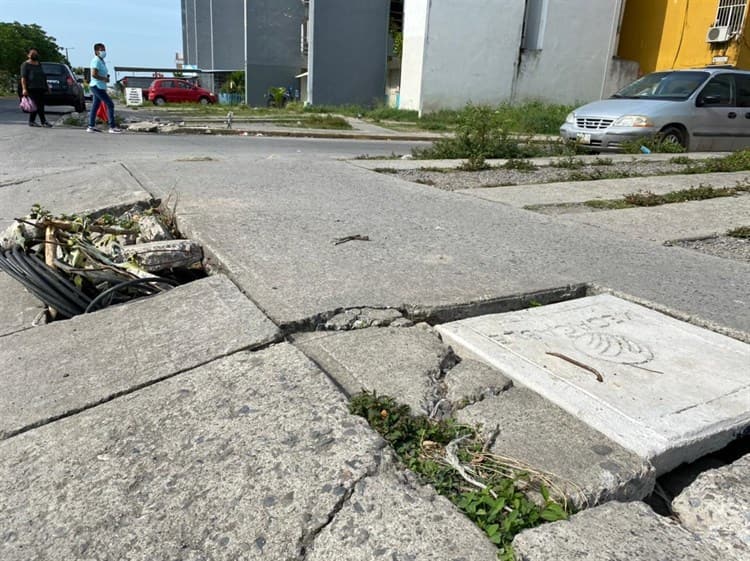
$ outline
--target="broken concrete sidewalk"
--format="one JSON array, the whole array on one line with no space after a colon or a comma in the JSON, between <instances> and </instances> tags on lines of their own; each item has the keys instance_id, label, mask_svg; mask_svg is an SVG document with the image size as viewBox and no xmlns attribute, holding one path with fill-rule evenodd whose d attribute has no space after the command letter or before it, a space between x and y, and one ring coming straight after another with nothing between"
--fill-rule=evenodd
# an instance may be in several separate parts
<instances>
[{"instance_id":1,"label":"broken concrete sidewalk","mask_svg":"<svg viewBox=\"0 0 750 561\"><path fill-rule=\"evenodd\" d=\"M750 455L746 455L727 466L704 472L675 499L672 504L674 511L684 526L707 541L723 552L728 560L745 561L750 559Z\"/></svg>"},{"instance_id":2,"label":"broken concrete sidewalk","mask_svg":"<svg viewBox=\"0 0 750 561\"><path fill-rule=\"evenodd\" d=\"M631 500L644 498L653 490L655 477L653 468L646 462L554 405L523 389L508 389L511 383L501 372L470 360L455 366L456 359L449 348L442 343L433 329L423 324L410 328L372 328L346 332L319 332L295 336L293 342L350 394L366 390L389 396L409 406L415 414L442 415L457 411L457 420L468 424L483 425L486 437L496 425L501 429L491 450L494 454L520 460L533 468L549 473L571 500L579 506L613 500Z\"/></svg>"},{"instance_id":3,"label":"broken concrete sidewalk","mask_svg":"<svg viewBox=\"0 0 750 561\"><path fill-rule=\"evenodd\" d=\"M492 561L497 553L486 537L446 500L408 481L393 464L384 442L360 418L349 415L346 400L323 374L289 344L281 344L262 351L237 353L75 415L0 442L0 557L5 561L36 559L128 559L140 561L159 559L375 559L387 552L417 561L463 558L470 551L473 559ZM343 535L349 547L342 551Z\"/></svg>"},{"instance_id":4,"label":"broken concrete sidewalk","mask_svg":"<svg viewBox=\"0 0 750 561\"><path fill-rule=\"evenodd\" d=\"M578 513L569 520L544 525L518 534L512 543L518 561L659 561L665 560L696 561L726 561L726 557L704 540L686 530L672 520L658 515L641 502L621 503L614 502Z\"/></svg>"},{"instance_id":5,"label":"broken concrete sidewalk","mask_svg":"<svg viewBox=\"0 0 750 561\"><path fill-rule=\"evenodd\" d=\"M257 348L280 338L280 332L226 277L216 276L176 288L155 298L143 299L4 337L0 346L0 380L4 389L0 394L0 439L81 410L241 349Z\"/></svg>"}]
</instances>

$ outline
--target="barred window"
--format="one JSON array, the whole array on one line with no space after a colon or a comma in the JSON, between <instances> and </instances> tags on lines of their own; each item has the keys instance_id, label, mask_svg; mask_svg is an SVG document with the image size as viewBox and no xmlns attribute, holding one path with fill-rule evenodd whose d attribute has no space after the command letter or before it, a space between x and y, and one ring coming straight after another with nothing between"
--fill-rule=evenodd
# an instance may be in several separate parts
<instances>
[{"instance_id":1,"label":"barred window","mask_svg":"<svg viewBox=\"0 0 750 561\"><path fill-rule=\"evenodd\" d=\"M725 26L729 28L730 33L734 35L739 34L742 30L747 4L747 0L719 0L719 4L716 19L715 26Z\"/></svg>"}]
</instances>

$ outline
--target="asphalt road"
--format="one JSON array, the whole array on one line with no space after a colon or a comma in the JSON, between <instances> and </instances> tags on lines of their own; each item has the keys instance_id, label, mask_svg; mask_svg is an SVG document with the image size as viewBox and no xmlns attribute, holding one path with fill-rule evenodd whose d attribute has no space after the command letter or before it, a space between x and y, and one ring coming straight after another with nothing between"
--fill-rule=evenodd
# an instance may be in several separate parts
<instances>
[{"instance_id":1,"label":"asphalt road","mask_svg":"<svg viewBox=\"0 0 750 561\"><path fill-rule=\"evenodd\" d=\"M81 129L62 127L58 129L28 131L53 135L60 140L60 154L46 154L54 165L69 160L64 154L70 150L85 150L93 155L105 158L126 155L161 158L176 156L205 156L218 157L230 155L268 157L301 157L348 158L364 155L383 156L408 154L413 147L427 144L415 142L375 141L265 137L213 137L209 143L204 136L184 135L163 135L144 133L128 133L115 137L102 138L102 135L88 135ZM16 134L2 129L8 125L23 125L28 118L18 108L18 100L14 97L0 98L0 141L4 147ZM50 122L60 119L72 111L72 107L62 106L47 108ZM33 136L28 139L32 147L37 145ZM42 160L47 162L46 155Z\"/></svg>"}]
</instances>

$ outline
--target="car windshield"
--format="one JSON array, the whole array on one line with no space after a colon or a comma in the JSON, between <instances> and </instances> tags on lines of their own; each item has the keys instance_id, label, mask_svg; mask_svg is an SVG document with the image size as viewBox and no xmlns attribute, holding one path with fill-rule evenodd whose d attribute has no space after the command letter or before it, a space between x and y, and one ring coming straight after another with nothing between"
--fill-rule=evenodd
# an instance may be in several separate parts
<instances>
[{"instance_id":1,"label":"car windshield","mask_svg":"<svg viewBox=\"0 0 750 561\"><path fill-rule=\"evenodd\" d=\"M682 71L680 72L658 72L646 75L614 94L614 98L685 100L709 77L709 73L700 71Z\"/></svg>"}]
</instances>

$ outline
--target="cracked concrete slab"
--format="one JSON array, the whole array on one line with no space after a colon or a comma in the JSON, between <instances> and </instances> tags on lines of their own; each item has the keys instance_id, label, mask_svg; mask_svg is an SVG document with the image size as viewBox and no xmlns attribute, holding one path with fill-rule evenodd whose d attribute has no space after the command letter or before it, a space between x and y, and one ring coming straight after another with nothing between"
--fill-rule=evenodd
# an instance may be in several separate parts
<instances>
[{"instance_id":1,"label":"cracked concrete slab","mask_svg":"<svg viewBox=\"0 0 750 561\"><path fill-rule=\"evenodd\" d=\"M305 333L293 336L293 343L313 360L337 382L349 396L366 390L393 397L403 404L408 405L415 414L422 413L429 414L441 398L439 384L444 370L453 365L455 358L448 347L443 344L437 334L428 326L421 324L414 327L395 327L369 328L351 331Z\"/></svg>"},{"instance_id":2,"label":"cracked concrete slab","mask_svg":"<svg viewBox=\"0 0 750 561\"><path fill-rule=\"evenodd\" d=\"M750 194L663 205L645 208L635 208L565 215L563 219L584 224L600 229L610 230L630 237L662 243L668 241L690 238L698 238L724 234L731 229L748 225L750 218Z\"/></svg>"},{"instance_id":3,"label":"cracked concrete slab","mask_svg":"<svg viewBox=\"0 0 750 561\"><path fill-rule=\"evenodd\" d=\"M713 544L730 559L740 561L750 559L750 455L747 455L726 466L704 472L675 499L672 504L673 510L684 526L707 541Z\"/></svg>"},{"instance_id":4,"label":"cracked concrete slab","mask_svg":"<svg viewBox=\"0 0 750 561\"><path fill-rule=\"evenodd\" d=\"M22 285L4 272L0 272L0 293L2 297L0 301L0 337L19 331L31 328L34 320L45 308L44 304L26 291Z\"/></svg>"},{"instance_id":5,"label":"cracked concrete slab","mask_svg":"<svg viewBox=\"0 0 750 561\"><path fill-rule=\"evenodd\" d=\"M746 182L748 172L733 172L731 173L716 173L638 177L584 181L572 181L512 186L504 186L488 188L467 189L458 191L463 194L521 208L533 205L556 205L570 203L581 203L591 200L618 199L627 194L644 191L660 194L707 185L717 188L724 187L735 187L738 182Z\"/></svg>"},{"instance_id":6,"label":"cracked concrete slab","mask_svg":"<svg viewBox=\"0 0 750 561\"><path fill-rule=\"evenodd\" d=\"M445 390L445 397L450 403L454 411L501 393L513 387L513 381L498 370L478 361L470 359L464 359L447 372L444 379Z\"/></svg>"},{"instance_id":7,"label":"cracked concrete slab","mask_svg":"<svg viewBox=\"0 0 750 561\"><path fill-rule=\"evenodd\" d=\"M747 289L748 268L745 264L625 238L619 234L427 187L359 169L344 162L257 159L252 162L252 174L247 173L247 162L191 162L190 174L180 177L178 221L183 233L201 242L206 251L279 326L294 326L328 312L359 307L411 309L424 313L493 302L498 299L591 282L661 304L686 314L750 333L750 296ZM132 168L149 191L165 197L174 183L172 169L148 160ZM334 245L334 239L358 234L371 239ZM237 243L236 231L245 233L242 243Z\"/></svg>"},{"instance_id":8,"label":"cracked concrete slab","mask_svg":"<svg viewBox=\"0 0 750 561\"><path fill-rule=\"evenodd\" d=\"M478 358L499 369L519 383L535 391L654 465L659 476L684 462L693 461L728 444L750 426L750 381L747 376L750 359L750 344L680 321L647 308L607 294L509 313L484 316L441 325L436 328L459 354Z\"/></svg>"},{"instance_id":9,"label":"cracked concrete slab","mask_svg":"<svg viewBox=\"0 0 750 561\"><path fill-rule=\"evenodd\" d=\"M724 561L725 557L704 540L686 530L671 519L661 517L641 502L621 503L616 502L575 514L569 521L556 522L521 532L514 540L513 547L518 561L665 561L669 560L694 561Z\"/></svg>"},{"instance_id":10,"label":"cracked concrete slab","mask_svg":"<svg viewBox=\"0 0 750 561\"><path fill-rule=\"evenodd\" d=\"M14 219L27 215L35 203L56 214L91 213L112 207L125 208L151 199L151 195L142 188L122 164L104 164L97 166L87 166L64 172L32 177L20 182L0 187L0 232L12 223Z\"/></svg>"},{"instance_id":11,"label":"cracked concrete slab","mask_svg":"<svg viewBox=\"0 0 750 561\"><path fill-rule=\"evenodd\" d=\"M445 498L438 495L430 488L421 485L408 473L383 470L376 476L367 478L357 483L350 498L333 520L317 537L307 552L306 561L374 561L390 559L417 561L429 561L437 559L448 561L484 560L497 561L497 550L483 532L461 513Z\"/></svg>"},{"instance_id":12,"label":"cracked concrete slab","mask_svg":"<svg viewBox=\"0 0 750 561\"><path fill-rule=\"evenodd\" d=\"M513 388L496 396L492 396L458 411L455 416L459 422L480 427L486 438L496 429L496 437L490 448L491 452L503 457L518 460L535 469L548 473L569 499L578 507L591 506L613 500L626 501L643 499L652 492L655 482L655 470L649 463L535 393L524 388Z\"/></svg>"},{"instance_id":13,"label":"cracked concrete slab","mask_svg":"<svg viewBox=\"0 0 750 561\"><path fill-rule=\"evenodd\" d=\"M48 421L86 408L116 396L238 350L259 347L280 338L280 332L225 276L215 276L173 289L167 293L151 298L136 301L3 337L0 347L0 382L4 388L0 395L0 439Z\"/></svg>"},{"instance_id":14,"label":"cracked concrete slab","mask_svg":"<svg viewBox=\"0 0 750 561\"><path fill-rule=\"evenodd\" d=\"M30 559L128 559L134 561L162 559L296 559L343 504L352 488L362 479L376 472L386 445L360 418L349 415L346 400L323 374L289 344L280 344L262 351L237 353L83 412L0 442L0 557L5 561L26 561ZM368 529L375 535L389 530L382 526Z\"/></svg>"}]
</instances>

